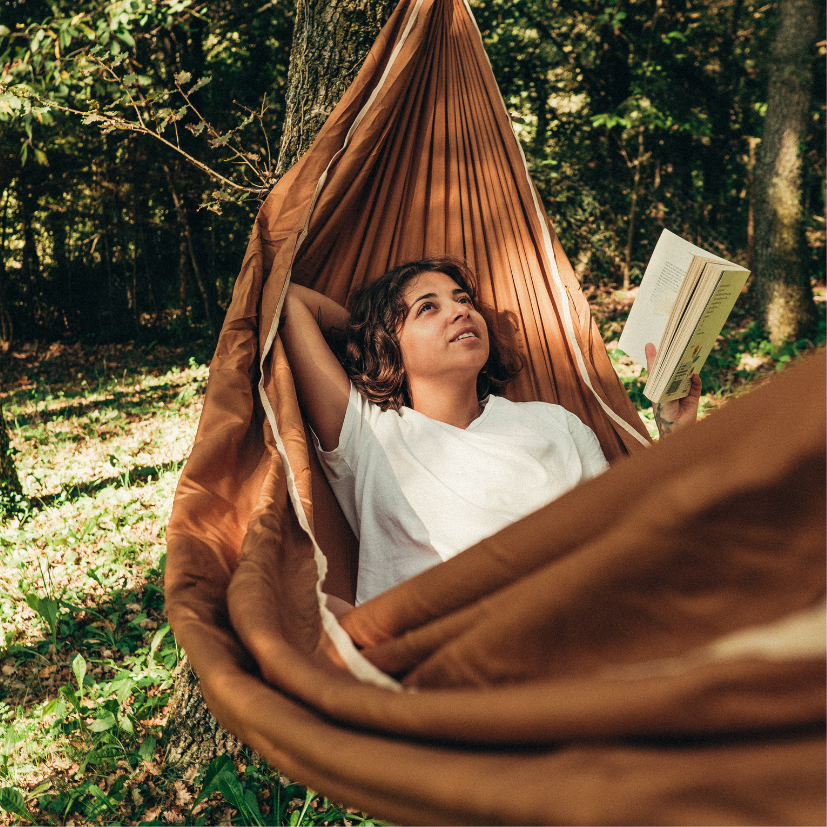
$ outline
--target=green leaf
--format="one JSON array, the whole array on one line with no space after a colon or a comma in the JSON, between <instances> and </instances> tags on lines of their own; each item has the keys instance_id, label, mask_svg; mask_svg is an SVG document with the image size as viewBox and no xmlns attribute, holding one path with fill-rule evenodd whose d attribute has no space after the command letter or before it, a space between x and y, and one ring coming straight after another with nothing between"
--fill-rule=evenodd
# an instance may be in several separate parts
<instances>
[{"instance_id":1,"label":"green leaf","mask_svg":"<svg viewBox=\"0 0 827 827\"><path fill-rule=\"evenodd\" d=\"M11 755L15 748L24 738L11 724L6 731L2 746L0 746L0 755L7 757Z\"/></svg>"},{"instance_id":2,"label":"green leaf","mask_svg":"<svg viewBox=\"0 0 827 827\"><path fill-rule=\"evenodd\" d=\"M5 37L11 34L11 30L6 26L4 25L0 25L0 37Z\"/></svg>"},{"instance_id":3,"label":"green leaf","mask_svg":"<svg viewBox=\"0 0 827 827\"><path fill-rule=\"evenodd\" d=\"M79 538L82 542L90 530L96 527L101 515L97 514L90 517L85 521Z\"/></svg>"},{"instance_id":4,"label":"green leaf","mask_svg":"<svg viewBox=\"0 0 827 827\"><path fill-rule=\"evenodd\" d=\"M129 735L134 735L135 731L134 719L129 715L125 715L121 713L118 713L118 723L120 730Z\"/></svg>"},{"instance_id":5,"label":"green leaf","mask_svg":"<svg viewBox=\"0 0 827 827\"><path fill-rule=\"evenodd\" d=\"M78 698L72 686L67 684L59 689L59 693L65 697L79 713L80 711L80 707Z\"/></svg>"},{"instance_id":6,"label":"green leaf","mask_svg":"<svg viewBox=\"0 0 827 827\"><path fill-rule=\"evenodd\" d=\"M113 813L115 813L116 809L113 805L108 796L98 787L94 784L89 783L87 790L90 793Z\"/></svg>"},{"instance_id":7,"label":"green leaf","mask_svg":"<svg viewBox=\"0 0 827 827\"><path fill-rule=\"evenodd\" d=\"M61 703L59 699L53 698L44 705L41 711L41 717L53 714L58 707L59 704ZM65 710L65 704L64 707Z\"/></svg>"},{"instance_id":8,"label":"green leaf","mask_svg":"<svg viewBox=\"0 0 827 827\"><path fill-rule=\"evenodd\" d=\"M163 639L170 630L169 624L167 622L156 631L151 642L149 654L150 660L155 653Z\"/></svg>"},{"instance_id":9,"label":"green leaf","mask_svg":"<svg viewBox=\"0 0 827 827\"><path fill-rule=\"evenodd\" d=\"M199 79L190 89L188 93L190 95L202 88L204 86L211 82L211 76L206 76Z\"/></svg>"},{"instance_id":10,"label":"green leaf","mask_svg":"<svg viewBox=\"0 0 827 827\"><path fill-rule=\"evenodd\" d=\"M315 792L307 788L306 794L305 801L297 822L297 824L301 824L303 820L309 806L312 800L315 796Z\"/></svg>"},{"instance_id":11,"label":"green leaf","mask_svg":"<svg viewBox=\"0 0 827 827\"><path fill-rule=\"evenodd\" d=\"M242 786L237 776L234 773L226 772L218 777L218 787L220 791L231 805L235 807L242 815L247 823L251 822L260 827L262 823L260 811L257 815L249 809Z\"/></svg>"},{"instance_id":12,"label":"green leaf","mask_svg":"<svg viewBox=\"0 0 827 827\"><path fill-rule=\"evenodd\" d=\"M90 730L94 732L103 732L108 730L115 726L117 722L116 717L107 709L99 718L95 719L89 727Z\"/></svg>"},{"instance_id":13,"label":"green leaf","mask_svg":"<svg viewBox=\"0 0 827 827\"><path fill-rule=\"evenodd\" d=\"M53 633L55 631L59 613L59 606L58 601L48 598L40 598L38 612L44 617ZM35 150L36 157L39 150Z\"/></svg>"},{"instance_id":14,"label":"green leaf","mask_svg":"<svg viewBox=\"0 0 827 827\"><path fill-rule=\"evenodd\" d=\"M190 124L186 124L186 128L193 133L192 134L196 136L200 135L203 131L206 125L204 121L200 121L197 125Z\"/></svg>"},{"instance_id":15,"label":"green leaf","mask_svg":"<svg viewBox=\"0 0 827 827\"><path fill-rule=\"evenodd\" d=\"M110 689L115 691L115 696L119 703L123 703L132 693L135 686L135 681L128 677L113 682Z\"/></svg>"},{"instance_id":16,"label":"green leaf","mask_svg":"<svg viewBox=\"0 0 827 827\"><path fill-rule=\"evenodd\" d=\"M147 736L141 745L138 751L138 754L141 759L145 761L151 761L156 747L156 739L151 736Z\"/></svg>"},{"instance_id":17,"label":"green leaf","mask_svg":"<svg viewBox=\"0 0 827 827\"><path fill-rule=\"evenodd\" d=\"M35 35L30 44L30 50L33 54L37 52L45 36L45 30L40 29Z\"/></svg>"},{"instance_id":18,"label":"green leaf","mask_svg":"<svg viewBox=\"0 0 827 827\"><path fill-rule=\"evenodd\" d=\"M84 680L87 669L87 665L83 656L78 653L72 662L71 666L79 687L79 693L82 697L84 688Z\"/></svg>"},{"instance_id":19,"label":"green leaf","mask_svg":"<svg viewBox=\"0 0 827 827\"><path fill-rule=\"evenodd\" d=\"M180 85L184 85L190 82L192 76L190 72L185 71L175 75L175 82Z\"/></svg>"},{"instance_id":20,"label":"green leaf","mask_svg":"<svg viewBox=\"0 0 827 827\"><path fill-rule=\"evenodd\" d=\"M48 781L42 783L33 789L28 793L27 799L31 800L46 791L52 787L52 782Z\"/></svg>"},{"instance_id":21,"label":"green leaf","mask_svg":"<svg viewBox=\"0 0 827 827\"><path fill-rule=\"evenodd\" d=\"M0 808L19 816L27 821L33 821L26 807L24 798L20 791L12 787L0 788Z\"/></svg>"},{"instance_id":22,"label":"green leaf","mask_svg":"<svg viewBox=\"0 0 827 827\"><path fill-rule=\"evenodd\" d=\"M192 806L193 810L198 803L210 796L217 789L218 779L222 773L229 772L234 772L232 760L228 754L223 754L216 757L209 765L202 781L202 787L201 791L195 799Z\"/></svg>"},{"instance_id":23,"label":"green leaf","mask_svg":"<svg viewBox=\"0 0 827 827\"><path fill-rule=\"evenodd\" d=\"M26 593L25 598L27 604L40 615L47 625L54 638L56 635L57 622L59 614L59 602L49 598L42 598L34 593ZM43 154L40 150L34 149L36 157L38 153Z\"/></svg>"},{"instance_id":24,"label":"green leaf","mask_svg":"<svg viewBox=\"0 0 827 827\"><path fill-rule=\"evenodd\" d=\"M259 825L263 824L263 815L260 810L255 793L252 790L248 789L244 791L244 800L247 813L253 818L248 820L252 820Z\"/></svg>"}]
</instances>

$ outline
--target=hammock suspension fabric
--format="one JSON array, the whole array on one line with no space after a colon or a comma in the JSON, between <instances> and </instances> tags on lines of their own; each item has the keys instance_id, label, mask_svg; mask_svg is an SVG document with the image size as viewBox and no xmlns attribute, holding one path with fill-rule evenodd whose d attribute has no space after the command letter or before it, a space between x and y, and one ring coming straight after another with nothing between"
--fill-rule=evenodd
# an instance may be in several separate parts
<instances>
[{"instance_id":1,"label":"hammock suspension fabric","mask_svg":"<svg viewBox=\"0 0 827 827\"><path fill-rule=\"evenodd\" d=\"M824 491L823 368L804 366L663 446L642 450L648 438L606 355L582 293L530 179L469 8L463 0L403 0L310 150L281 180L259 212L213 361L198 435L178 488L168 532L167 597L170 622L201 680L204 695L217 719L283 771L328 795L393 820L427 823L814 822L823 816L823 700ZM356 608L340 624L325 607L323 591L353 600L357 545L312 452L276 324L289 281L318 289L343 304L352 292L398 263L443 253L463 257L480 276L480 296L511 327L527 364L506 392L511 399L556 401L595 429L613 469L440 566ZM515 793L504 803L489 783L494 774Z\"/></svg>"}]
</instances>

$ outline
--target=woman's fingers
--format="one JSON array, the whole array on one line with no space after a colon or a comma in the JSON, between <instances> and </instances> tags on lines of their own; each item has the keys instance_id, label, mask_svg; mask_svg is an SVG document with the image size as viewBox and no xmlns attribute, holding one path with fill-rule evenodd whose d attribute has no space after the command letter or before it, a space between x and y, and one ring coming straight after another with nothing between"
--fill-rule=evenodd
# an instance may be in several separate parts
<instances>
[{"instance_id":1,"label":"woman's fingers","mask_svg":"<svg viewBox=\"0 0 827 827\"><path fill-rule=\"evenodd\" d=\"M658 430L660 435L664 436L692 423L697 419L697 415L702 386L699 374L693 374L688 394L683 398L669 402L653 403L653 409ZM653 343L648 343L644 346L647 365L647 370L650 374L657 354L657 349Z\"/></svg>"},{"instance_id":2,"label":"woman's fingers","mask_svg":"<svg viewBox=\"0 0 827 827\"><path fill-rule=\"evenodd\" d=\"M654 344L650 342L645 345L645 354L647 366L647 372L651 373L652 367L654 363L657 353L656 348Z\"/></svg>"}]
</instances>

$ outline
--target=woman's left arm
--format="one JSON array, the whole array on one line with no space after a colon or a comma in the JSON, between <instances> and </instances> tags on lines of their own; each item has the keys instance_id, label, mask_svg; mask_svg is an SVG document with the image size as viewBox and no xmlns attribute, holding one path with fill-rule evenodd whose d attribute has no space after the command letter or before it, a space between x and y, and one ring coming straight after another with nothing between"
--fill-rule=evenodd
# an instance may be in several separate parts
<instances>
[{"instance_id":1,"label":"woman's left arm","mask_svg":"<svg viewBox=\"0 0 827 827\"><path fill-rule=\"evenodd\" d=\"M701 380L699 374L693 374L688 395L680 399L664 402L653 403L653 411L660 438L661 437L671 434L697 421L698 410L701 393ZM645 352L647 363L647 369L650 373L657 352L654 344L648 343L645 347Z\"/></svg>"}]
</instances>

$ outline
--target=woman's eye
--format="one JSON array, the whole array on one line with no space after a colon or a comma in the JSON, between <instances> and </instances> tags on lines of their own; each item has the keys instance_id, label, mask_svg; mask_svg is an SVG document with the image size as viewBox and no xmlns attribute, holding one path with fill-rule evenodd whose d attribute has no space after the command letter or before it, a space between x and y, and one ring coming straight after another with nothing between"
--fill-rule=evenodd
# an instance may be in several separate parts
<instances>
[{"instance_id":1,"label":"woman's eye","mask_svg":"<svg viewBox=\"0 0 827 827\"><path fill-rule=\"evenodd\" d=\"M422 304L421 304L418 310L417 316L418 315L420 314L426 310L433 308L434 305L430 302L426 302Z\"/></svg>"}]
</instances>

